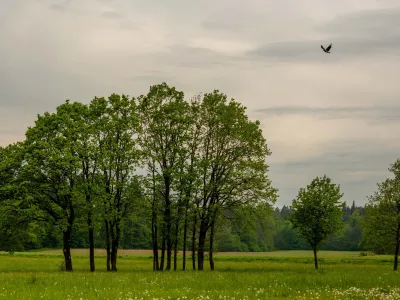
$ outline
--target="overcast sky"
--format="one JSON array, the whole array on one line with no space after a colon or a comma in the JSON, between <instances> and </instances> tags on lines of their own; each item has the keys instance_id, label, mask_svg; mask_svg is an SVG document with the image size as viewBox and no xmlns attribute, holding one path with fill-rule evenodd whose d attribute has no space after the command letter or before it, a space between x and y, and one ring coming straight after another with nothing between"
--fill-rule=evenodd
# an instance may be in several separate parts
<instances>
[{"instance_id":1,"label":"overcast sky","mask_svg":"<svg viewBox=\"0 0 400 300\"><path fill-rule=\"evenodd\" d=\"M280 195L278 205L290 204L299 188L309 183L314 177L326 174L342 187L344 199L349 203L354 200L361 205L376 188L376 183L390 175L387 169L400 155L400 1L396 0L217 0L190 1L180 0L0 0L0 146L23 140L26 127L32 125L38 113L52 111L66 99L87 103L95 96L107 96L114 92L135 96L146 93L150 85L166 82L189 95L218 89L247 106L251 118L260 120L272 154L269 160L271 178ZM319 48L333 42L331 54L326 54Z\"/></svg>"}]
</instances>

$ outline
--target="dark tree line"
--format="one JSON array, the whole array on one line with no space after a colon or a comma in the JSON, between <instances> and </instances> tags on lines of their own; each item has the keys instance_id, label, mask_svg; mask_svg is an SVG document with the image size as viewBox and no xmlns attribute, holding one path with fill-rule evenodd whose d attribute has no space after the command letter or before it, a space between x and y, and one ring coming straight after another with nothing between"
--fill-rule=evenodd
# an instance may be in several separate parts
<instances>
[{"instance_id":1,"label":"dark tree line","mask_svg":"<svg viewBox=\"0 0 400 300\"><path fill-rule=\"evenodd\" d=\"M312 250L297 230L293 228L287 216L292 212L287 205L282 208L276 208L271 212L271 207L248 208L245 213L241 210L235 214L230 211L226 211L223 218L220 218L214 244L216 252L261 252L277 250ZM329 237L322 250L355 251L363 250L360 244L362 233L362 226L364 207L357 206L354 213L350 212L351 207L345 205L343 219L345 226L341 231ZM126 217L121 234L120 249L152 249L151 217L147 216L145 211L138 207L136 213ZM50 224L41 224L32 228L29 232L29 238L17 239L21 242L16 243L11 239L7 245L3 244L2 249L7 251L11 250L18 251L46 248L62 248L62 236L57 227ZM78 218L72 230L71 248L89 248L90 244L85 228L85 219ZM99 222L93 226L97 228L94 232L94 248L106 248L104 244L105 226ZM183 246L178 249L183 250Z\"/></svg>"}]
</instances>

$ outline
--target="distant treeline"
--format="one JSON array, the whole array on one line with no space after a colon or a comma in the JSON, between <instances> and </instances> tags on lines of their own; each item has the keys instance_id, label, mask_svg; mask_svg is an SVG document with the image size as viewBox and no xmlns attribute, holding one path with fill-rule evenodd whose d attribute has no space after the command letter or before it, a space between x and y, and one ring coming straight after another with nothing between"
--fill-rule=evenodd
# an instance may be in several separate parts
<instances>
[{"instance_id":1,"label":"distant treeline","mask_svg":"<svg viewBox=\"0 0 400 300\"><path fill-rule=\"evenodd\" d=\"M226 219L219 227L215 243L215 252L256 252L278 250L311 250L310 246L299 233L297 229L293 229L288 218L292 212L287 205L280 208L275 208L271 214L260 211L256 214L244 213L236 217L231 211L225 211ZM354 203L350 206L343 207L343 216L344 228L329 238L322 248L324 250L357 251L362 250L361 240L362 232L361 224L365 211L364 207L358 206ZM121 236L120 249L152 249L151 230L151 219L144 214L139 214L125 220ZM19 251L46 248L63 248L62 233L57 226L47 223L40 226L33 226L27 239L15 243L15 250ZM73 227L71 241L71 248L89 248L89 243L87 233L84 226L85 219L77 221ZM95 248L104 248L105 225L98 223L99 229L95 231ZM264 214L264 218L259 217Z\"/></svg>"}]
</instances>

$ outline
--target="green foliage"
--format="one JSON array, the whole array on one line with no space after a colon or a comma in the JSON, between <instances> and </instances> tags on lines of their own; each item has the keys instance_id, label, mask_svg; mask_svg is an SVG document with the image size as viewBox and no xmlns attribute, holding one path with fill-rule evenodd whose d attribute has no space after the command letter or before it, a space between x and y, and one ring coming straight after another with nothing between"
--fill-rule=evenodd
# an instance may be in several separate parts
<instances>
[{"instance_id":1,"label":"green foliage","mask_svg":"<svg viewBox=\"0 0 400 300\"><path fill-rule=\"evenodd\" d=\"M221 235L217 237L217 247L218 251L238 251L251 252L270 251L274 249L273 229L274 225L274 221L271 215L271 206L267 203L261 203L255 206L245 205L233 208L230 210L225 212L225 216L228 221L222 224Z\"/></svg>"},{"instance_id":2,"label":"green foliage","mask_svg":"<svg viewBox=\"0 0 400 300\"><path fill-rule=\"evenodd\" d=\"M301 188L296 199L292 203L292 207L293 213L290 219L295 228L298 228L301 234L308 242L313 250L318 250L330 235L336 232L343 226L342 219L342 209L343 205L340 201L342 195L340 192L340 186L333 184L330 178L325 175L322 177L317 177L305 188Z\"/></svg>"},{"instance_id":3,"label":"green foliage","mask_svg":"<svg viewBox=\"0 0 400 300\"><path fill-rule=\"evenodd\" d=\"M202 117L203 136L200 154L203 169L202 176L206 178L206 182L204 186L206 197L214 197L217 191L219 197L218 206L222 203L227 207L240 203L253 203L262 202L275 203L278 191L272 187L268 175L268 165L264 162L271 153L262 134L259 121L252 122L245 113L246 109L232 98L228 103L227 96L216 90L212 93L205 94L200 108Z\"/></svg>"},{"instance_id":4,"label":"green foliage","mask_svg":"<svg viewBox=\"0 0 400 300\"><path fill-rule=\"evenodd\" d=\"M388 179L378 184L378 189L374 194L369 197L369 202L366 206L366 213L363 225L363 237L362 241L363 247L376 253L396 253L396 247L400 242L400 160L398 160L388 169L394 174L394 178Z\"/></svg>"}]
</instances>

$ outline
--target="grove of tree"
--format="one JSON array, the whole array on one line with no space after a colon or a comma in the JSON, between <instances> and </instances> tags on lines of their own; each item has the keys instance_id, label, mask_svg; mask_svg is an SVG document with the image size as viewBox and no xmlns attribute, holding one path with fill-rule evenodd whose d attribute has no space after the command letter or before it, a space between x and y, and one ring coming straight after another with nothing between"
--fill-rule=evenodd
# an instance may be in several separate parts
<instances>
[{"instance_id":1,"label":"grove of tree","mask_svg":"<svg viewBox=\"0 0 400 300\"><path fill-rule=\"evenodd\" d=\"M38 116L33 126L27 129L25 140L0 148L0 250L10 252L44 248L62 248L66 271L73 271L72 248L89 248L89 270L95 272L94 248L104 248L107 254L105 262L108 271L117 271L118 249L150 249L153 254L153 270L203 270L206 259L214 271L214 252L237 251L251 252L279 250L314 250L317 268L317 250L370 250L376 253L394 255L394 267L396 271L400 244L400 169L398 160L390 169L395 176L378 185L378 189L365 207L340 202L341 194L338 186L331 184L328 177L317 177L307 188L301 188L291 207L275 208L278 193L269 177L268 159L271 154L259 122L250 120L244 106L217 90L187 100L183 92L164 83L150 87L148 94L135 97L113 94L106 98L95 98L87 104L67 100L52 113L47 112Z\"/></svg>"}]
</instances>

